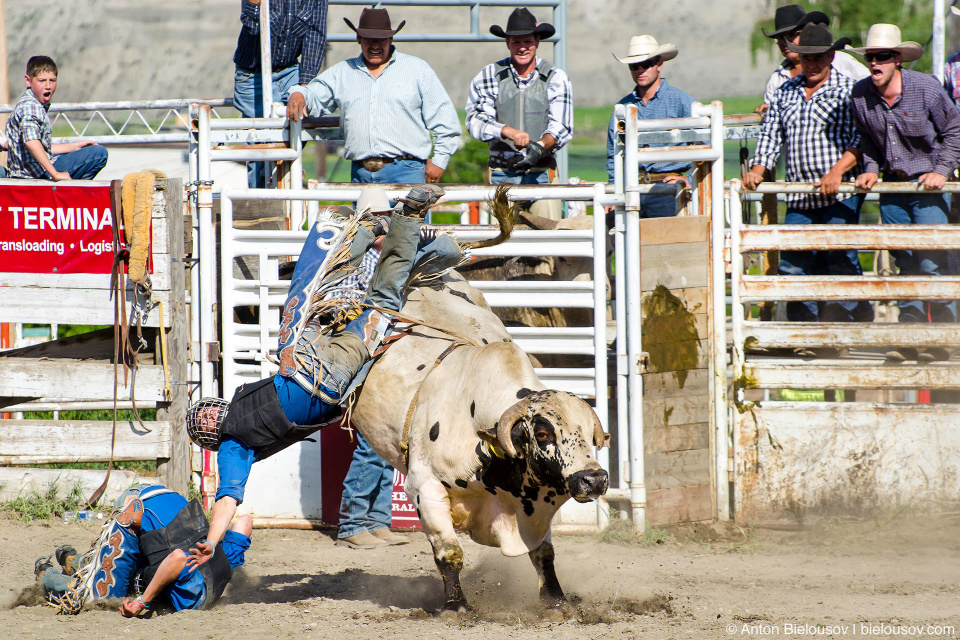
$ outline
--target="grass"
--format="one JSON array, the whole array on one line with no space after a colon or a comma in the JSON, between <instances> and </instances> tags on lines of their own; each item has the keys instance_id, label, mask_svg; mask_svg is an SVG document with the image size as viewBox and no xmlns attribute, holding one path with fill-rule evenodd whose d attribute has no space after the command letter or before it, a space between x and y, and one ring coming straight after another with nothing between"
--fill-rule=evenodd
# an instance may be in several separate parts
<instances>
[{"instance_id":1,"label":"grass","mask_svg":"<svg viewBox=\"0 0 960 640\"><path fill-rule=\"evenodd\" d=\"M672 539L671 534L665 529L653 527L647 527L641 536L634 533L632 520L620 518L620 512L616 509L610 509L610 522L604 530L596 534L595 538L598 542L610 544L627 545L638 544L644 548L662 544Z\"/></svg>"},{"instance_id":2,"label":"grass","mask_svg":"<svg viewBox=\"0 0 960 640\"><path fill-rule=\"evenodd\" d=\"M19 496L13 501L0 504L0 511L12 511L19 519L29 522L36 520L49 520L54 517L62 518L65 511L75 511L85 504L85 498L79 483L75 484L68 495L60 498L56 483L51 483L45 493L34 492L26 495Z\"/></svg>"}]
</instances>

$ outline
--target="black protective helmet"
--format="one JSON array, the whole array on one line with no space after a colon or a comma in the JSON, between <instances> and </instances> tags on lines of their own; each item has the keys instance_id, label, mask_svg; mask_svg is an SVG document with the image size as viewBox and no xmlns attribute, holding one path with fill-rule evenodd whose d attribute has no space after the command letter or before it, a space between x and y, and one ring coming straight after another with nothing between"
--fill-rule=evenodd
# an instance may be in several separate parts
<instances>
[{"instance_id":1,"label":"black protective helmet","mask_svg":"<svg viewBox=\"0 0 960 640\"><path fill-rule=\"evenodd\" d=\"M219 448L221 437L221 426L229 408L229 402L219 398L202 398L191 406L188 410L186 420L186 426L188 434L192 442L205 449L215 451Z\"/></svg>"}]
</instances>

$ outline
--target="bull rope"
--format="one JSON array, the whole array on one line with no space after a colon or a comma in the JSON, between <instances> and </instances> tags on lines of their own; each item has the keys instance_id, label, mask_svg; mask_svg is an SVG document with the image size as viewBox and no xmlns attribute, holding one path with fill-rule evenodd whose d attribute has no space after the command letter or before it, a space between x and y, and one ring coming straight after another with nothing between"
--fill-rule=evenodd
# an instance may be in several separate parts
<instances>
[{"instance_id":1,"label":"bull rope","mask_svg":"<svg viewBox=\"0 0 960 640\"><path fill-rule=\"evenodd\" d=\"M456 339L438 356L433 364L420 382L409 405L405 416L400 447L405 466L409 469L409 435L412 424L413 415L417 405L421 389L430 374L440 365L442 361L456 349L462 346L478 346L476 342L472 341L464 341L460 339Z\"/></svg>"}]
</instances>

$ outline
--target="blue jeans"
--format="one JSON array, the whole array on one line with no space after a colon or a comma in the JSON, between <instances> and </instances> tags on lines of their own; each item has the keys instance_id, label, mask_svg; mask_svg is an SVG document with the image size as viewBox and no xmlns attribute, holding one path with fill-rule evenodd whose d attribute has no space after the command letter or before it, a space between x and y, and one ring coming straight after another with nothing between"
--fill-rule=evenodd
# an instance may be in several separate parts
<instances>
[{"instance_id":1,"label":"blue jeans","mask_svg":"<svg viewBox=\"0 0 960 640\"><path fill-rule=\"evenodd\" d=\"M280 405L284 414L291 423L301 425L312 425L321 423L336 407L325 402L319 397L306 390L292 378L288 378L280 375L274 375L274 384ZM336 398L337 393L324 386L323 391ZM362 363L356 363L357 368L362 367Z\"/></svg>"},{"instance_id":2,"label":"blue jeans","mask_svg":"<svg viewBox=\"0 0 960 640\"><path fill-rule=\"evenodd\" d=\"M881 220L885 224L946 224L949 205L944 194L926 194L918 192L905 194L881 194L880 199ZM945 274L947 263L947 251L906 250L890 250L891 254L895 259L900 275L916 275L929 276ZM928 322L928 316L922 301L906 301L902 300L898 302L899 314L899 322ZM940 301L929 301L930 318L934 322L956 322L956 301Z\"/></svg>"},{"instance_id":3,"label":"blue jeans","mask_svg":"<svg viewBox=\"0 0 960 640\"><path fill-rule=\"evenodd\" d=\"M545 185L549 184L549 171L525 172L514 172L495 168L491 170L490 177L491 184L497 185L502 184L533 185Z\"/></svg>"},{"instance_id":4,"label":"blue jeans","mask_svg":"<svg viewBox=\"0 0 960 640\"><path fill-rule=\"evenodd\" d=\"M76 151L55 156L52 162L54 167L58 171L69 173L73 180L92 180L107 163L108 153L104 146L98 144L84 147ZM45 171L46 179L53 179Z\"/></svg>"},{"instance_id":5,"label":"blue jeans","mask_svg":"<svg viewBox=\"0 0 960 640\"><path fill-rule=\"evenodd\" d=\"M639 196L640 204L639 218L643 219L654 218L673 217L677 215L677 200L676 196L669 194L642 194Z\"/></svg>"},{"instance_id":6,"label":"blue jeans","mask_svg":"<svg viewBox=\"0 0 960 640\"><path fill-rule=\"evenodd\" d=\"M264 117L262 102L262 84L260 71L252 72L239 69L235 69L234 106L244 118ZM285 104L290 90L299 82L299 65L294 65L285 69L273 72L272 77L273 103L281 102ZM262 188L266 186L266 164L261 162L247 163L248 183L249 188Z\"/></svg>"},{"instance_id":7,"label":"blue jeans","mask_svg":"<svg viewBox=\"0 0 960 640\"><path fill-rule=\"evenodd\" d=\"M364 532L371 532L390 526L392 522L392 510L393 468L375 453L363 437L357 432L358 443L344 481L344 489L341 502L338 538L342 539Z\"/></svg>"},{"instance_id":8,"label":"blue jeans","mask_svg":"<svg viewBox=\"0 0 960 640\"><path fill-rule=\"evenodd\" d=\"M351 162L351 183L398 183L421 184L425 183L425 161L415 160L400 160L383 166L379 171L371 172L364 168L362 163L355 161Z\"/></svg>"},{"instance_id":9,"label":"blue jeans","mask_svg":"<svg viewBox=\"0 0 960 640\"><path fill-rule=\"evenodd\" d=\"M778 271L779 275L862 275L857 250L836 250L832 251L781 251ZM818 313L818 305L816 301L787 302L787 320L811 322L819 320L838 322L865 320L872 315L867 309L869 303L854 301L828 302L823 305L823 313ZM788 225L817 224L858 224L863 198L861 194L818 209L806 210L788 208L784 222Z\"/></svg>"}]
</instances>

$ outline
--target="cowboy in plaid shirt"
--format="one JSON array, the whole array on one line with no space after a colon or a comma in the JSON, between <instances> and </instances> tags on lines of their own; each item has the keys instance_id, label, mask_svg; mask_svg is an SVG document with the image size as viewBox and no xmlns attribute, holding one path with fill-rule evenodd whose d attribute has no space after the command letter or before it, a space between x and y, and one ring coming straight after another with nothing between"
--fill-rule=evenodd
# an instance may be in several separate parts
<instances>
[{"instance_id":1,"label":"cowboy in plaid shirt","mask_svg":"<svg viewBox=\"0 0 960 640\"><path fill-rule=\"evenodd\" d=\"M572 139L573 127L572 85L564 71L537 57L536 52L542 38L550 38L555 32L553 25L538 22L527 8L518 8L509 15L506 30L498 25L490 26L490 33L504 39L511 56L486 66L472 81L467 99L465 124L472 137L490 144L491 183L548 184L548 169L555 167L554 154Z\"/></svg>"},{"instance_id":2,"label":"cowboy in plaid shirt","mask_svg":"<svg viewBox=\"0 0 960 640\"><path fill-rule=\"evenodd\" d=\"M802 74L789 80L777 91L763 124L751 170L744 175L743 184L748 189L754 189L764 180L764 170L775 171L775 162L782 148L786 155L786 177L788 182L813 182L821 187L821 194L789 194L785 224L858 224L863 197L850 194L827 194L831 186L854 176L855 166L842 175L834 171L837 162L847 150L857 147L859 138L851 110L850 96L854 81L831 70L835 50L851 42L847 37L834 42L831 31L823 24L808 24L802 30L797 44L790 43L789 47L800 55ZM782 275L861 275L862 271L856 250L841 251L781 251L778 273ZM842 321L867 320L867 304L854 301L832 302L825 304L821 315L816 301L787 302L787 318L792 321ZM861 304L865 313L856 313Z\"/></svg>"}]
</instances>

